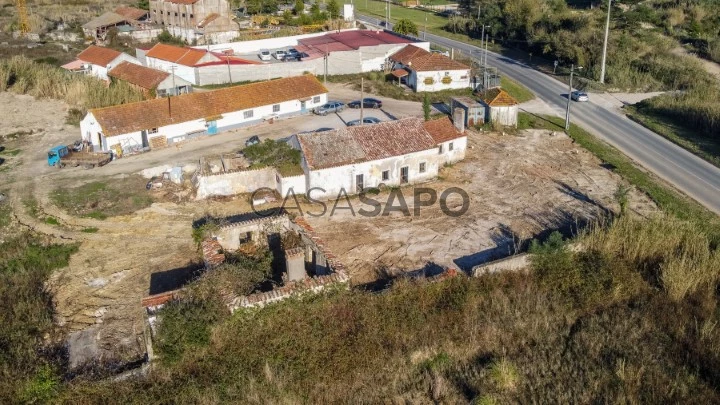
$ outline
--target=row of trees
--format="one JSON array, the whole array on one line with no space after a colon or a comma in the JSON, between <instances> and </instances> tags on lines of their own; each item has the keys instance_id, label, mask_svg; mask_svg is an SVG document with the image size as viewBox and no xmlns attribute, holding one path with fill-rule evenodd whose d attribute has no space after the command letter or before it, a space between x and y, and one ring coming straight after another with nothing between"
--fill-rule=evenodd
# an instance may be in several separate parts
<instances>
[{"instance_id":1,"label":"row of trees","mask_svg":"<svg viewBox=\"0 0 720 405\"><path fill-rule=\"evenodd\" d=\"M245 0L241 1L235 0L233 6L240 8L245 8L245 12L252 15L261 14L273 14L278 12L281 5L291 5L291 0ZM319 20L321 16L326 17L322 20L331 19L335 19L339 17L340 9L339 3L335 0L330 0L326 2L326 9L324 13L321 11L319 2L315 1L311 6L310 13L314 21ZM288 10L285 13L300 18L304 17L305 3L301 0L296 0L292 11Z\"/></svg>"}]
</instances>

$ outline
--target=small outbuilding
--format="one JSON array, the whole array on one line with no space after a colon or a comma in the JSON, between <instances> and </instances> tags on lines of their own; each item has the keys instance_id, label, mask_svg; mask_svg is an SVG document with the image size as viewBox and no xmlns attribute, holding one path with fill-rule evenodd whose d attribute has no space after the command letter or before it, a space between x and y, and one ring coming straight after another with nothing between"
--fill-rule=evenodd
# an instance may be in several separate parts
<instances>
[{"instance_id":1,"label":"small outbuilding","mask_svg":"<svg viewBox=\"0 0 720 405\"><path fill-rule=\"evenodd\" d=\"M469 127L482 124L485 122L486 110L485 106L470 97L453 97L450 101L450 111L453 112L457 107L464 111L465 122L464 123L465 127Z\"/></svg>"},{"instance_id":2,"label":"small outbuilding","mask_svg":"<svg viewBox=\"0 0 720 405\"><path fill-rule=\"evenodd\" d=\"M127 62L122 62L107 73L112 79L126 82L143 92L147 98L171 96L188 93L192 91L192 83L189 82L173 74L139 65Z\"/></svg>"},{"instance_id":3,"label":"small outbuilding","mask_svg":"<svg viewBox=\"0 0 720 405\"><path fill-rule=\"evenodd\" d=\"M518 116L518 102L509 94L501 88L494 88L480 93L481 96L480 101L486 108L486 122L499 125L516 127Z\"/></svg>"}]
</instances>

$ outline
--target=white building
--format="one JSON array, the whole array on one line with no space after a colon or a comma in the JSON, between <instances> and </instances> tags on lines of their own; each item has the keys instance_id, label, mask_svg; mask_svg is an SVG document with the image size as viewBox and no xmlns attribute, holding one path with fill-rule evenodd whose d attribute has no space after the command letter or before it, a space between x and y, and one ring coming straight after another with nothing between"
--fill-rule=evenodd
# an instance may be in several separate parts
<instances>
[{"instance_id":1,"label":"white building","mask_svg":"<svg viewBox=\"0 0 720 405\"><path fill-rule=\"evenodd\" d=\"M232 78L231 67L238 65L259 65L260 63L216 52L212 52L202 49L174 46L159 43L148 50L137 49L136 54L141 62L147 67L171 73L195 85L209 84L200 80L201 73L205 69L212 69L217 67L221 73L221 80L211 84L236 82L241 80Z\"/></svg>"},{"instance_id":2,"label":"white building","mask_svg":"<svg viewBox=\"0 0 720 405\"><path fill-rule=\"evenodd\" d=\"M144 93L146 98L161 97L183 94L191 92L193 88L191 83L181 78L166 72L127 62L122 62L108 72L108 76L115 80L123 81L138 89Z\"/></svg>"},{"instance_id":3,"label":"white building","mask_svg":"<svg viewBox=\"0 0 720 405\"><path fill-rule=\"evenodd\" d=\"M90 110L81 122L80 127L83 140L92 144L95 151L113 151L117 153L125 153L142 150L149 147L159 147L199 136L212 135L224 130L255 124L271 117L285 117L309 112L314 108L327 102L327 89L312 75L300 76L225 88L218 90L150 100Z\"/></svg>"},{"instance_id":4,"label":"white building","mask_svg":"<svg viewBox=\"0 0 720 405\"><path fill-rule=\"evenodd\" d=\"M433 53L421 48L409 45L389 57L394 64L392 74L399 79L405 77L407 85L417 92L431 91L429 92L451 89L471 88L470 67L438 53Z\"/></svg>"},{"instance_id":5,"label":"white building","mask_svg":"<svg viewBox=\"0 0 720 405\"><path fill-rule=\"evenodd\" d=\"M518 102L509 94L500 88L494 88L480 93L481 96L480 101L486 108L486 121L494 125L510 126L514 127L517 126L518 114Z\"/></svg>"},{"instance_id":6,"label":"white building","mask_svg":"<svg viewBox=\"0 0 720 405\"><path fill-rule=\"evenodd\" d=\"M305 191L309 191L312 198L323 199L335 199L343 192L350 194L357 193L364 189L382 185L391 186L429 181L437 177L440 167L446 163L458 161L464 159L467 142L466 134L458 130L448 118L444 118L426 122L419 118L414 117L371 125L357 126L311 134L298 134L297 138L303 155L302 165L305 172ZM313 187L319 189L310 191Z\"/></svg>"},{"instance_id":7,"label":"white building","mask_svg":"<svg viewBox=\"0 0 720 405\"><path fill-rule=\"evenodd\" d=\"M78 60L82 65L85 73L99 78L103 80L109 80L108 75L108 71L122 62L128 62L136 64L140 63L137 59L129 55L109 48L91 45L78 55Z\"/></svg>"}]
</instances>

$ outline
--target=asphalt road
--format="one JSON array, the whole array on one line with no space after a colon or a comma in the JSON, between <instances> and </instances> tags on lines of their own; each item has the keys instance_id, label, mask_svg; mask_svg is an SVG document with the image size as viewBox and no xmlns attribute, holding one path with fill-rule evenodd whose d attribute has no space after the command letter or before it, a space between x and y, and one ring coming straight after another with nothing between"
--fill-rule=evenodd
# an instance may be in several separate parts
<instances>
[{"instance_id":1,"label":"asphalt road","mask_svg":"<svg viewBox=\"0 0 720 405\"><path fill-rule=\"evenodd\" d=\"M618 149L642 166L666 181L714 212L720 214L720 169L627 118L621 111L594 103L592 95L589 103L571 103L571 120ZM495 53L489 52L487 59L489 66L498 68L501 73L521 83L561 116L564 117L568 87L555 79L524 64ZM432 34L427 34L426 40L444 47L459 49L464 53L480 58L481 48ZM364 22L379 26L381 20L370 17L357 15L357 18Z\"/></svg>"}]
</instances>

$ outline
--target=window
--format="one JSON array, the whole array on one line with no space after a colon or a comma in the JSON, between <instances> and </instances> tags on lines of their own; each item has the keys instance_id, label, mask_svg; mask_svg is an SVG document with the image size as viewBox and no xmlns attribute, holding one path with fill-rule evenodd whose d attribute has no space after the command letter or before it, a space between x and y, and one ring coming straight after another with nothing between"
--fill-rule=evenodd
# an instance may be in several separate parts
<instances>
[{"instance_id":1,"label":"window","mask_svg":"<svg viewBox=\"0 0 720 405\"><path fill-rule=\"evenodd\" d=\"M147 131L149 135L150 134L154 134L158 133L158 128L152 128Z\"/></svg>"},{"instance_id":2,"label":"window","mask_svg":"<svg viewBox=\"0 0 720 405\"><path fill-rule=\"evenodd\" d=\"M320 96L316 96L314 97L313 98L313 103L316 103L314 104L320 103L320 98L321 100Z\"/></svg>"},{"instance_id":3,"label":"window","mask_svg":"<svg viewBox=\"0 0 720 405\"><path fill-rule=\"evenodd\" d=\"M254 114L253 110L246 110L248 111L244 111L243 114L244 118L247 119L252 118Z\"/></svg>"},{"instance_id":4,"label":"window","mask_svg":"<svg viewBox=\"0 0 720 405\"><path fill-rule=\"evenodd\" d=\"M427 163L423 162L419 164L419 172L421 173L425 173L426 171L426 164Z\"/></svg>"},{"instance_id":5,"label":"window","mask_svg":"<svg viewBox=\"0 0 720 405\"><path fill-rule=\"evenodd\" d=\"M455 150L454 149L454 147L453 142L450 142L448 146L448 150L451 151Z\"/></svg>"},{"instance_id":6,"label":"window","mask_svg":"<svg viewBox=\"0 0 720 405\"><path fill-rule=\"evenodd\" d=\"M444 72L446 73L443 75L448 76L450 75L450 72Z\"/></svg>"},{"instance_id":7,"label":"window","mask_svg":"<svg viewBox=\"0 0 720 405\"><path fill-rule=\"evenodd\" d=\"M183 12L181 16L183 17L181 18L183 18L187 17L186 16L185 12L184 14Z\"/></svg>"},{"instance_id":8,"label":"window","mask_svg":"<svg viewBox=\"0 0 720 405\"><path fill-rule=\"evenodd\" d=\"M280 111L280 104L276 104L274 105L273 106L273 112L277 113L278 112Z\"/></svg>"},{"instance_id":9,"label":"window","mask_svg":"<svg viewBox=\"0 0 720 405\"><path fill-rule=\"evenodd\" d=\"M386 170L382 171L382 181L388 181L389 179L389 170Z\"/></svg>"},{"instance_id":10,"label":"window","mask_svg":"<svg viewBox=\"0 0 720 405\"><path fill-rule=\"evenodd\" d=\"M176 13L175 11L174 16L177 17L178 15L177 11Z\"/></svg>"},{"instance_id":11,"label":"window","mask_svg":"<svg viewBox=\"0 0 720 405\"><path fill-rule=\"evenodd\" d=\"M441 154L443 153L443 144L440 144L438 149L438 153Z\"/></svg>"},{"instance_id":12,"label":"window","mask_svg":"<svg viewBox=\"0 0 720 405\"><path fill-rule=\"evenodd\" d=\"M190 18L193 19L194 19L194 14L190 14Z\"/></svg>"}]
</instances>

